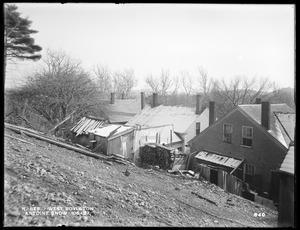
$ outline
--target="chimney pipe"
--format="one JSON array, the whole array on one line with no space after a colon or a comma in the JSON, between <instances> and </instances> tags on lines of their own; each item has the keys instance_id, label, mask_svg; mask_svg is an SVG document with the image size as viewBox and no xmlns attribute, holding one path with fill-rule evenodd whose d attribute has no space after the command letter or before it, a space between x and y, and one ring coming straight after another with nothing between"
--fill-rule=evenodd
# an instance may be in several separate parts
<instances>
[{"instance_id":1,"label":"chimney pipe","mask_svg":"<svg viewBox=\"0 0 300 230\"><path fill-rule=\"evenodd\" d=\"M256 98L255 104L261 104L261 99L260 98Z\"/></svg>"},{"instance_id":2,"label":"chimney pipe","mask_svg":"<svg viewBox=\"0 0 300 230\"><path fill-rule=\"evenodd\" d=\"M153 108L157 106L158 94L157 93L153 93L153 105L152 106Z\"/></svg>"},{"instance_id":3,"label":"chimney pipe","mask_svg":"<svg viewBox=\"0 0 300 230\"><path fill-rule=\"evenodd\" d=\"M141 92L141 109L144 109L145 105L145 93L143 92Z\"/></svg>"},{"instance_id":4,"label":"chimney pipe","mask_svg":"<svg viewBox=\"0 0 300 230\"><path fill-rule=\"evenodd\" d=\"M268 131L270 128L270 103L268 102L262 102L261 105L261 125L267 129Z\"/></svg>"},{"instance_id":5,"label":"chimney pipe","mask_svg":"<svg viewBox=\"0 0 300 230\"><path fill-rule=\"evenodd\" d=\"M202 95L198 94L196 96L196 114L199 115L201 114L201 96Z\"/></svg>"},{"instance_id":6,"label":"chimney pipe","mask_svg":"<svg viewBox=\"0 0 300 230\"><path fill-rule=\"evenodd\" d=\"M214 101L210 101L209 104L209 126L210 126L214 123L215 119L215 103Z\"/></svg>"},{"instance_id":7,"label":"chimney pipe","mask_svg":"<svg viewBox=\"0 0 300 230\"><path fill-rule=\"evenodd\" d=\"M114 101L115 93L111 93L111 98L110 103L113 104L114 104Z\"/></svg>"}]
</instances>

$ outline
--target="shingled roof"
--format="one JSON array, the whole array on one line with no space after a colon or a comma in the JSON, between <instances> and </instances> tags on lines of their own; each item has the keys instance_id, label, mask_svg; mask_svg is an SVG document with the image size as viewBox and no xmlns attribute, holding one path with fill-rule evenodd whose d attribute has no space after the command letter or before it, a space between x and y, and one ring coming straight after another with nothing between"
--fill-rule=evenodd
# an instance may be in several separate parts
<instances>
[{"instance_id":1,"label":"shingled roof","mask_svg":"<svg viewBox=\"0 0 300 230\"><path fill-rule=\"evenodd\" d=\"M295 125L295 111L291 108L285 104L270 104L270 130L267 131L284 145L287 149L291 140L288 137L288 135L293 135L293 130L292 132L290 131L294 129ZM248 114L251 118L255 120L257 123L261 125L261 104L246 104L244 105L239 105L238 107ZM286 125L287 129L289 133L288 133L284 130ZM280 118L284 122L280 123ZM284 114L286 115L281 115Z\"/></svg>"}]
</instances>

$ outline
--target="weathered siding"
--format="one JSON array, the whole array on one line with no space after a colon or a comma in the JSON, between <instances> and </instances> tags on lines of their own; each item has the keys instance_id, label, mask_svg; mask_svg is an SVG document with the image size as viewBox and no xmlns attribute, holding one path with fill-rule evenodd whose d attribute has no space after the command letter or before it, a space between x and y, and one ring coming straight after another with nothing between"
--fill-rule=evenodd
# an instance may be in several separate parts
<instances>
[{"instance_id":1,"label":"weathered siding","mask_svg":"<svg viewBox=\"0 0 300 230\"><path fill-rule=\"evenodd\" d=\"M108 149L107 151L108 155L112 154L119 155L127 159L133 159L133 147L134 133L132 130L132 132L119 136L108 141Z\"/></svg>"},{"instance_id":2,"label":"weathered siding","mask_svg":"<svg viewBox=\"0 0 300 230\"><path fill-rule=\"evenodd\" d=\"M207 130L201 135L194 139L191 147L191 152L202 150L208 150L225 155L229 157L241 158L245 159L244 163L256 166L255 167L255 174L261 175L262 181L260 182L262 190L269 192L269 188L271 177L271 170L276 170L284 158L286 151L275 143L271 138L264 133L250 120L239 111L237 109L229 116L225 118L222 122L218 123ZM253 127L253 137L252 148L241 146L242 136L242 126L249 126ZM222 141L223 135L223 125L224 123L233 125L232 142L230 144Z\"/></svg>"},{"instance_id":3,"label":"weathered siding","mask_svg":"<svg viewBox=\"0 0 300 230\"><path fill-rule=\"evenodd\" d=\"M107 138L96 135L94 137L96 141L96 152L100 152L104 154L107 154Z\"/></svg>"},{"instance_id":4,"label":"weathered siding","mask_svg":"<svg viewBox=\"0 0 300 230\"><path fill-rule=\"evenodd\" d=\"M295 226L294 221L294 208L295 208L294 204L295 200L294 195L295 197L294 190L294 176L283 173L280 173L280 191L278 209L278 227L293 227Z\"/></svg>"},{"instance_id":5,"label":"weathered siding","mask_svg":"<svg viewBox=\"0 0 300 230\"><path fill-rule=\"evenodd\" d=\"M197 170L202 178L213 183L211 175L212 171L217 171L217 178L218 182L217 185L226 191L231 192L229 193L235 194L241 196L243 184L241 180L240 180L236 177L222 170L218 169L211 169L211 168L201 164L196 164L198 165L194 165L194 169L197 168Z\"/></svg>"}]
</instances>

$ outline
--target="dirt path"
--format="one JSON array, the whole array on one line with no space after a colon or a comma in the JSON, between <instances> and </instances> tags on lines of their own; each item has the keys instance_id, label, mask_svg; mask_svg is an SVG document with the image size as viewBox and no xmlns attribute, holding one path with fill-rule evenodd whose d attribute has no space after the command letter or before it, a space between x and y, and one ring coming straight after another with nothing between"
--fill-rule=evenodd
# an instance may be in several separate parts
<instances>
[{"instance_id":1,"label":"dirt path","mask_svg":"<svg viewBox=\"0 0 300 230\"><path fill-rule=\"evenodd\" d=\"M214 185L204 181L193 181L169 174L164 171L143 169L132 165L128 166L130 176L123 175L127 166L115 163L111 164L41 141L6 130L5 134L27 141L28 143L5 136L5 159L4 209L5 213L4 220L4 226L58 226L62 225L71 226L159 226L200 227L277 227L277 212L268 208L229 193ZM254 217L255 213L261 216Z\"/></svg>"}]
</instances>

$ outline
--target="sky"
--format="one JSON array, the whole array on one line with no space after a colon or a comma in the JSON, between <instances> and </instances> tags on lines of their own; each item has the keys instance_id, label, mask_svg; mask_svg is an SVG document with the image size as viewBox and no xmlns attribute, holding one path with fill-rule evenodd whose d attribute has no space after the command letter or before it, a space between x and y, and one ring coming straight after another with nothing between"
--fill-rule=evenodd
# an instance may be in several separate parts
<instances>
[{"instance_id":1,"label":"sky","mask_svg":"<svg viewBox=\"0 0 300 230\"><path fill-rule=\"evenodd\" d=\"M168 69L171 76L179 75L180 71L188 71L193 78L196 86L199 75L198 68L200 67L206 70L209 77L217 79L230 79L238 75L243 75L250 78L255 76L259 78L268 77L271 81L275 81L280 87L294 87L295 71L295 34L294 5L234 4L154 4L70 3L66 4L52 3L17 3L18 9L22 17L28 17L32 22L31 28L39 32L32 36L37 44L43 48L42 55L48 49L65 52L73 58L81 60L82 64L87 70L91 70L94 65L107 65L113 71L120 71L133 67L137 83L136 90L145 88L145 77L151 73L158 77L163 69ZM41 60L36 62L26 61L8 66L6 76L5 87L20 85L42 62Z\"/></svg>"}]
</instances>

